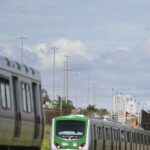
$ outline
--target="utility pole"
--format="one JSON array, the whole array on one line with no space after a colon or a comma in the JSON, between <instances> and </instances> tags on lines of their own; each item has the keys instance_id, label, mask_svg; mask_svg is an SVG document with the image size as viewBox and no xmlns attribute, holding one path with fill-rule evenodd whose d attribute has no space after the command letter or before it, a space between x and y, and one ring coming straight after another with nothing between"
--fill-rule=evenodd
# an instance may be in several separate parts
<instances>
[{"instance_id":1,"label":"utility pole","mask_svg":"<svg viewBox=\"0 0 150 150\"><path fill-rule=\"evenodd\" d=\"M89 76L87 77L88 83L88 87L87 91L88 89L87 93L88 91L87 100L87 107L89 104L89 95L90 97L89 93L90 89L89 85L89 81L90 77Z\"/></svg>"},{"instance_id":2,"label":"utility pole","mask_svg":"<svg viewBox=\"0 0 150 150\"><path fill-rule=\"evenodd\" d=\"M77 114L77 110L78 98L78 80L77 76L78 77L80 73L78 72L74 72L75 77L76 75L76 97L75 95L76 99L76 105L75 103L76 107L76 112Z\"/></svg>"},{"instance_id":3,"label":"utility pole","mask_svg":"<svg viewBox=\"0 0 150 150\"><path fill-rule=\"evenodd\" d=\"M102 117L103 109L103 91L104 87L100 87L101 91L101 112L100 116Z\"/></svg>"},{"instance_id":4,"label":"utility pole","mask_svg":"<svg viewBox=\"0 0 150 150\"><path fill-rule=\"evenodd\" d=\"M23 55L24 43L24 39L28 37L26 36L25 36L21 35L23 36L19 36L17 37L21 39L21 60L20 61L22 65L23 63L23 58L24 60Z\"/></svg>"},{"instance_id":5,"label":"utility pole","mask_svg":"<svg viewBox=\"0 0 150 150\"><path fill-rule=\"evenodd\" d=\"M63 82L63 100L66 100L66 61L63 61L64 65L63 72L64 70L64 74L63 79L64 77Z\"/></svg>"},{"instance_id":6,"label":"utility pole","mask_svg":"<svg viewBox=\"0 0 150 150\"><path fill-rule=\"evenodd\" d=\"M65 79L66 82L66 86L65 84L66 89L65 87L66 91L65 93L66 103L68 100L68 73L70 69L68 67L68 60L69 62L68 58L71 57L67 55L63 56L66 58L66 65L64 66L66 66L65 70L66 74L65 72L66 76L66 81Z\"/></svg>"},{"instance_id":7,"label":"utility pole","mask_svg":"<svg viewBox=\"0 0 150 150\"><path fill-rule=\"evenodd\" d=\"M52 84L53 82L52 89L52 101L54 101L55 93L55 56L56 50L59 48L56 47L52 47L53 53L53 80Z\"/></svg>"},{"instance_id":8,"label":"utility pole","mask_svg":"<svg viewBox=\"0 0 150 150\"><path fill-rule=\"evenodd\" d=\"M94 82L92 83L93 93L93 105L96 105L96 82Z\"/></svg>"}]
</instances>

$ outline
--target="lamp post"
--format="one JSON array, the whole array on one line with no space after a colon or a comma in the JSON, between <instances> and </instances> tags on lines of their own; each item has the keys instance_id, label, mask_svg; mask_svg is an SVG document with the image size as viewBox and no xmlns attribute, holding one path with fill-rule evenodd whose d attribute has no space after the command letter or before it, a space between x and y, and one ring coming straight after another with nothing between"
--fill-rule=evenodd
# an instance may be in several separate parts
<instances>
[{"instance_id":1,"label":"lamp post","mask_svg":"<svg viewBox=\"0 0 150 150\"><path fill-rule=\"evenodd\" d=\"M66 100L66 61L63 61L64 66L63 71L64 69L64 74L63 79L64 77L63 82L63 100Z\"/></svg>"},{"instance_id":2,"label":"lamp post","mask_svg":"<svg viewBox=\"0 0 150 150\"><path fill-rule=\"evenodd\" d=\"M87 78L88 82L88 86L87 93L88 91L87 96L87 107L89 104L89 95L90 97L89 93L90 89L89 83L90 77L88 76Z\"/></svg>"},{"instance_id":3,"label":"lamp post","mask_svg":"<svg viewBox=\"0 0 150 150\"><path fill-rule=\"evenodd\" d=\"M52 87L53 85L52 90L52 101L54 101L55 91L55 56L56 50L59 48L55 47L52 47L53 53L53 82L51 83L53 83Z\"/></svg>"},{"instance_id":4,"label":"lamp post","mask_svg":"<svg viewBox=\"0 0 150 150\"><path fill-rule=\"evenodd\" d=\"M78 96L78 82L77 77L78 77L80 73L78 72L74 72L74 74L76 77L76 97L75 95L76 99L76 105L75 103L76 107L76 111L77 113L77 108Z\"/></svg>"},{"instance_id":5,"label":"lamp post","mask_svg":"<svg viewBox=\"0 0 150 150\"><path fill-rule=\"evenodd\" d=\"M103 91L104 87L103 86L98 88L102 89L101 90L101 106L103 109Z\"/></svg>"},{"instance_id":6,"label":"lamp post","mask_svg":"<svg viewBox=\"0 0 150 150\"><path fill-rule=\"evenodd\" d=\"M102 87L104 86L100 87L101 91L101 110L100 115L102 118L103 108L103 91L104 87Z\"/></svg>"},{"instance_id":7,"label":"lamp post","mask_svg":"<svg viewBox=\"0 0 150 150\"><path fill-rule=\"evenodd\" d=\"M92 83L93 91L93 105L96 105L96 82L94 82Z\"/></svg>"},{"instance_id":8,"label":"lamp post","mask_svg":"<svg viewBox=\"0 0 150 150\"><path fill-rule=\"evenodd\" d=\"M66 80L65 78L65 91L66 89L65 93L66 103L68 100L68 73L70 69L68 67L68 60L69 62L68 58L71 57L67 55L63 56L66 58L65 68L64 68Z\"/></svg>"},{"instance_id":9,"label":"lamp post","mask_svg":"<svg viewBox=\"0 0 150 150\"><path fill-rule=\"evenodd\" d=\"M23 55L24 43L24 39L28 37L26 36L25 36L21 35L23 36L19 36L17 37L21 39L21 62L20 60L21 64L23 64L23 58L24 60Z\"/></svg>"}]
</instances>

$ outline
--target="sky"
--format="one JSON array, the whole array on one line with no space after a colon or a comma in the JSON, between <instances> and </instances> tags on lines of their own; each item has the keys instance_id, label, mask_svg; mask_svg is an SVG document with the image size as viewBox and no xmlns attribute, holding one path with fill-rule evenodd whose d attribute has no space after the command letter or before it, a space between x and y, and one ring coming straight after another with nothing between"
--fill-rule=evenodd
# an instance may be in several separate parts
<instances>
[{"instance_id":1,"label":"sky","mask_svg":"<svg viewBox=\"0 0 150 150\"><path fill-rule=\"evenodd\" d=\"M68 87L69 98L79 107L85 107L89 104L93 105L94 104L99 108L104 107L111 111L112 103L112 96L118 93L135 96L136 100L140 103L140 107L146 109L150 109L150 24L150 0L53 0L4 0L0 0L0 55L5 56L13 60L20 62L21 60L21 40L17 37L20 35L28 36L24 40L24 63L35 68L41 72L42 88L46 88L51 98L52 96L52 84L53 78L52 74L53 70L53 52L52 47L57 47L56 55L55 94L55 99L58 95L63 96L64 67L65 55L71 56L68 59L69 70Z\"/></svg>"}]
</instances>

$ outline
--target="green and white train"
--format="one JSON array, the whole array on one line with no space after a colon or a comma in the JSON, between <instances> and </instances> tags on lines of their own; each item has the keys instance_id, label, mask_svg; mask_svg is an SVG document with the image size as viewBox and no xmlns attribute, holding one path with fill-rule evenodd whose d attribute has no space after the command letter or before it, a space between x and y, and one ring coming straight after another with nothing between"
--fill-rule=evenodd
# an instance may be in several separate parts
<instances>
[{"instance_id":1,"label":"green and white train","mask_svg":"<svg viewBox=\"0 0 150 150\"><path fill-rule=\"evenodd\" d=\"M122 125L120 124L107 121L104 121L100 119L93 118L89 118L84 116L76 115L72 115L68 116L61 116L53 118L52 124L51 137L51 143L50 141L51 150L59 150L57 149L66 150L64 149L71 150L77 149L84 150L150 150L150 132L144 130L139 128L134 128L127 126Z\"/></svg>"}]
</instances>

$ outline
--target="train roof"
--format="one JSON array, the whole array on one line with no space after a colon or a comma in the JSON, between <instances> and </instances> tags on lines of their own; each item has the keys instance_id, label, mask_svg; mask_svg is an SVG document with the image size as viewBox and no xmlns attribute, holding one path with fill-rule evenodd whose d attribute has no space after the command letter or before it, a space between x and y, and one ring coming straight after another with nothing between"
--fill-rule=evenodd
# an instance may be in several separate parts
<instances>
[{"instance_id":1,"label":"train roof","mask_svg":"<svg viewBox=\"0 0 150 150\"><path fill-rule=\"evenodd\" d=\"M2 56L0 56L0 69L7 71L8 71L24 76L37 80L41 80L41 77L39 71L36 70L31 67L29 67L24 64L20 64L19 62L11 60L6 57Z\"/></svg>"},{"instance_id":2,"label":"train roof","mask_svg":"<svg viewBox=\"0 0 150 150\"><path fill-rule=\"evenodd\" d=\"M88 120L90 118L83 116L85 115L69 115L65 116L58 116L53 119L60 120L65 120L69 119L67 120L74 119L77 120L75 119L79 120L77 119L82 120Z\"/></svg>"}]
</instances>

